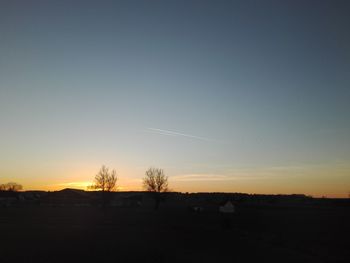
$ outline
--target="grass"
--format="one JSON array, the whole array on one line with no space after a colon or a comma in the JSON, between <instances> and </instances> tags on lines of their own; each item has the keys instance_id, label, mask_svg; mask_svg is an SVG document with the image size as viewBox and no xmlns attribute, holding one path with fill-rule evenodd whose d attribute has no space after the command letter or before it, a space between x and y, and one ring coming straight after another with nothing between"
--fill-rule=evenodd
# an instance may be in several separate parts
<instances>
[{"instance_id":1,"label":"grass","mask_svg":"<svg viewBox=\"0 0 350 263\"><path fill-rule=\"evenodd\" d=\"M349 235L350 210L346 207L314 208L294 207L290 208L254 206L238 206L238 211L232 220L232 228L222 229L222 217L215 212L192 213L181 206L171 208L164 206L158 211L144 208L54 207L29 206L0 208L0 248L1 262L197 262L327 262L347 262L350 258L346 242Z\"/></svg>"}]
</instances>

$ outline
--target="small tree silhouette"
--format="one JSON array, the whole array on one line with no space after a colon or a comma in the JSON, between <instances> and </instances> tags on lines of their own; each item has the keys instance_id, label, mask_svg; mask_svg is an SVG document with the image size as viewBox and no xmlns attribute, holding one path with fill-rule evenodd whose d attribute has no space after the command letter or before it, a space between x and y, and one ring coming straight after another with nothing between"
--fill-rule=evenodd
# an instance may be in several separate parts
<instances>
[{"instance_id":1,"label":"small tree silhouette","mask_svg":"<svg viewBox=\"0 0 350 263\"><path fill-rule=\"evenodd\" d=\"M95 175L94 182L94 184L89 188L100 190L103 192L108 192L113 191L116 187L117 177L116 172L115 170L109 171L109 168L104 165L103 165L99 172Z\"/></svg>"},{"instance_id":2,"label":"small tree silhouette","mask_svg":"<svg viewBox=\"0 0 350 263\"><path fill-rule=\"evenodd\" d=\"M154 167L150 168L146 171L146 175L143 179L143 186L147 191L152 192L155 200L155 209L157 210L159 207L161 199L161 193L167 192L168 190L168 177L166 176L165 175L163 170L158 168L152 168Z\"/></svg>"},{"instance_id":3,"label":"small tree silhouette","mask_svg":"<svg viewBox=\"0 0 350 263\"><path fill-rule=\"evenodd\" d=\"M10 182L6 184L0 184L0 191L10 191L17 192L23 189L23 186L17 183L13 182Z\"/></svg>"},{"instance_id":4,"label":"small tree silhouette","mask_svg":"<svg viewBox=\"0 0 350 263\"><path fill-rule=\"evenodd\" d=\"M104 206L107 201L107 197L110 197L109 192L114 191L116 187L116 183L118 178L115 170L110 171L109 168L104 165L103 165L99 171L95 176L93 185L88 187L90 189L100 190L102 193L102 203Z\"/></svg>"}]
</instances>

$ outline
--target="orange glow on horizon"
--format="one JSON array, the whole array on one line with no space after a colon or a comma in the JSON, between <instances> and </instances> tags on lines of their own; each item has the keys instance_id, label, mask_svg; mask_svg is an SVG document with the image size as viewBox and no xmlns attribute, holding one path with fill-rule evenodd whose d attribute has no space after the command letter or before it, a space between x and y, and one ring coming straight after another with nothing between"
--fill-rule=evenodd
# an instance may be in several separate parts
<instances>
[{"instance_id":1,"label":"orange glow on horizon","mask_svg":"<svg viewBox=\"0 0 350 263\"><path fill-rule=\"evenodd\" d=\"M303 194L315 197L348 198L350 186L350 180L349 175L350 167L346 164L336 166L272 167L230 169L220 174L198 173L178 174L180 173L171 174L171 169L164 169L169 178L169 184L171 191L178 192L220 192L233 193L235 192L253 194ZM93 180L95 175L102 166L98 165L77 164L72 167L68 167L65 171L61 168L51 173L49 177L44 175L49 173L46 171L41 171L40 176L33 171L27 173L26 177L15 176L7 177L1 177L1 183L13 181L23 185L24 190L34 190L55 191L67 188L73 188L87 191L89 186L93 184ZM142 191L142 179L144 175L145 167L129 168L123 165L120 169L116 169L118 177L117 186L117 191ZM1 174L11 174L11 172L2 171ZM22 174L20 170L16 173ZM111 170L114 166L109 166Z\"/></svg>"},{"instance_id":2,"label":"orange glow on horizon","mask_svg":"<svg viewBox=\"0 0 350 263\"><path fill-rule=\"evenodd\" d=\"M172 186L174 186L169 189L174 192L190 193L209 192L237 193L258 194L274 195L281 194L303 194L319 198L319 197L338 198L348 198L348 193L344 192L344 193L327 192L319 191L308 192L294 191L284 191L281 189L271 188L261 189L250 187L241 187L237 186L230 189L230 187L211 187L208 185L195 185L191 184L186 186L173 182ZM88 186L92 185L92 181L82 181L78 182L69 182L65 183L48 185L41 187L26 187L23 191L30 190L57 191L67 188L79 189L82 190L89 191ZM142 185L138 184L133 185L129 183L125 185L118 185L115 191L143 191Z\"/></svg>"}]
</instances>

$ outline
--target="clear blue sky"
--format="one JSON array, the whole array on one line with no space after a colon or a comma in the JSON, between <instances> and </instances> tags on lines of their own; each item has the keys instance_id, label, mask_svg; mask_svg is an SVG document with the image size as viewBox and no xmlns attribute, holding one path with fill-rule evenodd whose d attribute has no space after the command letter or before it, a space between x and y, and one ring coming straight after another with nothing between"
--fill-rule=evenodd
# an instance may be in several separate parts
<instances>
[{"instance_id":1,"label":"clear blue sky","mask_svg":"<svg viewBox=\"0 0 350 263\"><path fill-rule=\"evenodd\" d=\"M181 191L227 191L273 193L305 193L319 195L345 196L350 188L350 6L349 1L0 1L0 183L11 180L22 183L26 189L40 188L47 189L90 181L103 163L116 169L120 178L121 189L138 189L145 170L150 166L162 167L169 176L172 188Z\"/></svg>"}]
</instances>

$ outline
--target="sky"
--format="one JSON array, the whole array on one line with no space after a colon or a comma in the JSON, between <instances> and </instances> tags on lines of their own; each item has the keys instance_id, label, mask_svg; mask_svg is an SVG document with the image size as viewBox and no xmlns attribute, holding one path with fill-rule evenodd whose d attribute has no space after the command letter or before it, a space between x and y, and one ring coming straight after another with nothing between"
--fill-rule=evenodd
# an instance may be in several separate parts
<instances>
[{"instance_id":1,"label":"sky","mask_svg":"<svg viewBox=\"0 0 350 263\"><path fill-rule=\"evenodd\" d=\"M349 1L166 1L25 1L1 0L0 5L0 183L14 181L22 184L26 190L57 190L67 187L84 189L90 184L101 166L105 165L117 171L119 190L142 190L142 177L150 166L162 168L168 177L171 190L186 192L238 192L272 194L304 194L316 196L347 197L350 190L350 7Z\"/></svg>"}]
</instances>

